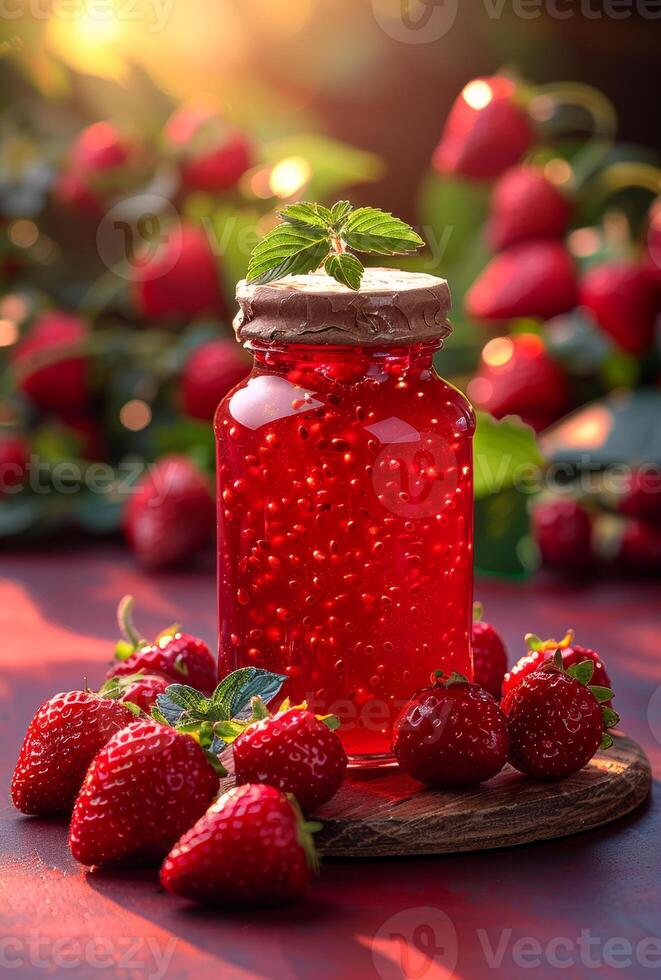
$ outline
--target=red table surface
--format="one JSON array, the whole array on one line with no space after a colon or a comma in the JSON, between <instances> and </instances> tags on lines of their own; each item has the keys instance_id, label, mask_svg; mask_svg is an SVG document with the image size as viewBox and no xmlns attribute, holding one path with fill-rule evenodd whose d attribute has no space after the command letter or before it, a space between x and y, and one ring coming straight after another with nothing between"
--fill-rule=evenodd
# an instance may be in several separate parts
<instances>
[{"instance_id":1,"label":"red table surface","mask_svg":"<svg viewBox=\"0 0 661 980\"><path fill-rule=\"evenodd\" d=\"M66 823L18 816L4 793L2 806L0 967L22 976L50 975L189 978L211 973L226 978L350 977L481 978L486 976L647 977L661 974L660 858L661 820L654 800L610 827L561 840L515 849L447 857L365 862L327 862L308 899L291 908L244 913L198 910L161 892L154 873L89 873L73 861L66 846ZM92 687L103 677L116 633L114 610L118 596L129 591L137 597L139 624L147 635L176 620L212 643L216 621L213 574L208 569L146 577L119 548L61 553L35 552L3 556L0 566L2 757L3 782L6 787L25 728L38 703L56 691L79 687L85 676ZM611 669L624 729L645 746L658 776L661 772L661 624L659 583L641 581L580 586L549 583L510 584L485 580L475 589L489 619L502 631L512 652L521 650L524 631L557 636L573 625L580 641L599 650Z\"/></svg>"}]
</instances>

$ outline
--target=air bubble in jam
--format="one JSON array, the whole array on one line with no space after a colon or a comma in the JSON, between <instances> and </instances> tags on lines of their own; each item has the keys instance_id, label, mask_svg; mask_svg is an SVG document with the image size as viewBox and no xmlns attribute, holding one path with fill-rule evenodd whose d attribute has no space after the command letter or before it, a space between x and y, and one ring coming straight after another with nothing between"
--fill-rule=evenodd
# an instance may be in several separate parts
<instances>
[{"instance_id":1,"label":"air bubble in jam","mask_svg":"<svg viewBox=\"0 0 661 980\"><path fill-rule=\"evenodd\" d=\"M220 404L215 420L218 454L220 673L242 666L258 666L287 676L281 695L297 703L306 699L318 714L337 713L341 720L340 735L353 762L377 764L390 758L392 723L402 706L436 669L472 676L469 642L472 606L472 412L465 398L432 370L432 360L437 343L378 348L315 346L252 347L256 363L250 376Z\"/></svg>"}]
</instances>

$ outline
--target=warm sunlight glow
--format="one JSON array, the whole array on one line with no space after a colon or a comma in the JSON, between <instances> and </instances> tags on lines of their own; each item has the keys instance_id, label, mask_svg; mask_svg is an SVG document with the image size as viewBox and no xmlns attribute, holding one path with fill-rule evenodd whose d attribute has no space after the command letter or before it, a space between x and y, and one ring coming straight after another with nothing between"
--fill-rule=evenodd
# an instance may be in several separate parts
<instances>
[{"instance_id":1,"label":"warm sunlight glow","mask_svg":"<svg viewBox=\"0 0 661 980\"><path fill-rule=\"evenodd\" d=\"M587 227L574 230L570 234L567 241L569 250L573 255L579 258L583 258L588 257L594 254L599 250L601 242L599 233L595 228Z\"/></svg>"},{"instance_id":2,"label":"warm sunlight glow","mask_svg":"<svg viewBox=\"0 0 661 980\"><path fill-rule=\"evenodd\" d=\"M11 242L18 247L23 248L29 248L37 242L39 235L39 231L37 226L33 221L27 220L17 220L10 225L8 233Z\"/></svg>"},{"instance_id":3,"label":"warm sunlight glow","mask_svg":"<svg viewBox=\"0 0 661 980\"><path fill-rule=\"evenodd\" d=\"M462 95L465 101L472 109L479 110L483 109L493 100L493 92L491 87L486 81L480 80L474 80L467 85L463 90Z\"/></svg>"},{"instance_id":4,"label":"warm sunlight glow","mask_svg":"<svg viewBox=\"0 0 661 980\"><path fill-rule=\"evenodd\" d=\"M544 167L544 174L550 182L556 185L560 185L568 183L572 179L573 173L571 167L568 162L560 158L554 158L546 163Z\"/></svg>"},{"instance_id":5,"label":"warm sunlight glow","mask_svg":"<svg viewBox=\"0 0 661 980\"><path fill-rule=\"evenodd\" d=\"M309 180L312 174L310 164L303 157L289 157L276 164L270 174L269 185L273 195L282 198L287 198L297 193Z\"/></svg>"},{"instance_id":6,"label":"warm sunlight glow","mask_svg":"<svg viewBox=\"0 0 661 980\"><path fill-rule=\"evenodd\" d=\"M103 6L103 13L81 12L78 16L70 18L56 15L52 16L47 29L47 39L54 53L75 69L96 76L121 80L125 76L126 68L124 60L118 52L119 42L122 38L126 21L121 19L118 13L116 0L110 0Z\"/></svg>"},{"instance_id":7,"label":"warm sunlight glow","mask_svg":"<svg viewBox=\"0 0 661 980\"><path fill-rule=\"evenodd\" d=\"M147 403L138 399L134 399L124 404L120 411L120 420L123 426L131 431L137 432L142 430L150 424L152 417L152 413L151 409Z\"/></svg>"},{"instance_id":8,"label":"warm sunlight glow","mask_svg":"<svg viewBox=\"0 0 661 980\"><path fill-rule=\"evenodd\" d=\"M0 322L0 347L5 347L13 345L18 338L18 326L13 320L1 319Z\"/></svg>"},{"instance_id":9,"label":"warm sunlight glow","mask_svg":"<svg viewBox=\"0 0 661 980\"><path fill-rule=\"evenodd\" d=\"M482 353L482 359L484 363L492 367L497 367L502 366L510 360L513 354L514 348L512 340L506 337L498 337L489 341L485 346Z\"/></svg>"}]
</instances>

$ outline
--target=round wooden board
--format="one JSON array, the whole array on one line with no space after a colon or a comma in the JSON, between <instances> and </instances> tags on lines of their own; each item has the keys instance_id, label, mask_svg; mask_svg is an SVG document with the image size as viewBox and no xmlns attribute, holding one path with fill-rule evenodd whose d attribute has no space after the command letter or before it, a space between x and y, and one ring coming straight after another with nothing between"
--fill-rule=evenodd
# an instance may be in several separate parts
<instances>
[{"instance_id":1,"label":"round wooden board","mask_svg":"<svg viewBox=\"0 0 661 980\"><path fill-rule=\"evenodd\" d=\"M315 838L320 851L325 857L376 858L456 853L505 847L566 836L603 825L627 814L644 801L650 791L651 768L643 749L632 739L614 733L614 745L610 750L598 753L586 769L557 783L536 782L508 767L487 783L473 789L457 791L426 790L395 767L378 770L352 770L338 794L315 814L324 826Z\"/></svg>"}]
</instances>

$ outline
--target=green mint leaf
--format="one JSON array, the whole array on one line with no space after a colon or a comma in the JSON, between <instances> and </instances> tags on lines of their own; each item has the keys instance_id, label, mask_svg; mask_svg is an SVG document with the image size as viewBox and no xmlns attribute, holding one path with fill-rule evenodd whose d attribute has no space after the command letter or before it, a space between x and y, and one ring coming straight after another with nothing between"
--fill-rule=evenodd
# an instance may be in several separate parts
<instances>
[{"instance_id":1,"label":"green mint leaf","mask_svg":"<svg viewBox=\"0 0 661 980\"><path fill-rule=\"evenodd\" d=\"M164 725L169 726L170 724L168 720L161 710L158 708L157 704L153 704L151 708L151 717L156 721Z\"/></svg>"},{"instance_id":2,"label":"green mint leaf","mask_svg":"<svg viewBox=\"0 0 661 980\"><path fill-rule=\"evenodd\" d=\"M594 673L595 665L592 660L585 660L569 667L567 671L568 675L578 680L581 684L588 685Z\"/></svg>"},{"instance_id":3,"label":"green mint leaf","mask_svg":"<svg viewBox=\"0 0 661 980\"><path fill-rule=\"evenodd\" d=\"M590 685L588 688L599 703L603 703L611 700L614 696L614 692L607 687Z\"/></svg>"},{"instance_id":4,"label":"green mint leaf","mask_svg":"<svg viewBox=\"0 0 661 980\"><path fill-rule=\"evenodd\" d=\"M331 225L333 220L331 211L322 205L310 202L297 202L277 211L278 216L290 224L315 229L322 229L327 230Z\"/></svg>"},{"instance_id":5,"label":"green mint leaf","mask_svg":"<svg viewBox=\"0 0 661 980\"><path fill-rule=\"evenodd\" d=\"M255 246L250 261L247 276L247 281L262 284L274 281L288 275L305 274L316 270L324 261L330 250L330 240L328 230L321 228L315 229L283 223L274 228Z\"/></svg>"},{"instance_id":6,"label":"green mint leaf","mask_svg":"<svg viewBox=\"0 0 661 980\"><path fill-rule=\"evenodd\" d=\"M330 714L323 716L317 716L318 720L319 720L327 727L331 730L334 730L339 728L341 724L340 719L336 715Z\"/></svg>"},{"instance_id":7,"label":"green mint leaf","mask_svg":"<svg viewBox=\"0 0 661 980\"><path fill-rule=\"evenodd\" d=\"M364 207L351 212L346 220L342 234L343 239L347 246L361 252L371 252L384 255L403 254L416 250L425 243L411 226L390 214L374 208Z\"/></svg>"},{"instance_id":8,"label":"green mint leaf","mask_svg":"<svg viewBox=\"0 0 661 980\"><path fill-rule=\"evenodd\" d=\"M236 670L222 680L212 695L212 700L215 718L219 720L239 719L251 716L253 697L260 696L266 704L278 693L287 677L259 668L247 667Z\"/></svg>"},{"instance_id":9,"label":"green mint leaf","mask_svg":"<svg viewBox=\"0 0 661 980\"><path fill-rule=\"evenodd\" d=\"M601 749L607 749L613 746L613 739L611 735L607 732L605 732L602 737L599 747Z\"/></svg>"},{"instance_id":10,"label":"green mint leaf","mask_svg":"<svg viewBox=\"0 0 661 980\"><path fill-rule=\"evenodd\" d=\"M324 266L326 273L337 281L353 290L359 289L364 271L364 267L358 258L353 255L348 253L338 255L332 254L327 258Z\"/></svg>"},{"instance_id":11,"label":"green mint leaf","mask_svg":"<svg viewBox=\"0 0 661 980\"><path fill-rule=\"evenodd\" d=\"M205 708L209 702L202 693L187 685L173 684L168 686L165 692L157 696L156 704L159 711L169 725L174 726L182 722L195 719L199 720L205 716Z\"/></svg>"},{"instance_id":12,"label":"green mint leaf","mask_svg":"<svg viewBox=\"0 0 661 980\"><path fill-rule=\"evenodd\" d=\"M249 724L235 721L227 721L223 720L215 723L213 727L214 736L223 743L223 748L235 741L237 737L243 733Z\"/></svg>"},{"instance_id":13,"label":"green mint leaf","mask_svg":"<svg viewBox=\"0 0 661 980\"><path fill-rule=\"evenodd\" d=\"M620 719L618 713L609 707L602 707L602 716L604 725L606 729L614 728L619 723Z\"/></svg>"},{"instance_id":14,"label":"green mint leaf","mask_svg":"<svg viewBox=\"0 0 661 980\"><path fill-rule=\"evenodd\" d=\"M347 200L341 200L334 204L331 209L331 217L333 226L337 231L341 230L348 216L352 211L352 205Z\"/></svg>"}]
</instances>

